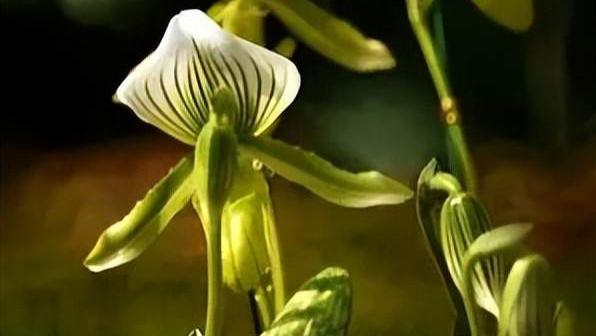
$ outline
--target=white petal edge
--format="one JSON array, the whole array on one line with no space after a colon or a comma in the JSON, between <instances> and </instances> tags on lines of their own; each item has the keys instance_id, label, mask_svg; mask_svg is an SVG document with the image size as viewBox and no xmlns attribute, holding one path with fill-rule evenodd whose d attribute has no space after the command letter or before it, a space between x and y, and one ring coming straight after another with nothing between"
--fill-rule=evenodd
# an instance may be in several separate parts
<instances>
[{"instance_id":1,"label":"white petal edge","mask_svg":"<svg viewBox=\"0 0 596 336\"><path fill-rule=\"evenodd\" d=\"M129 106L140 119L153 125L182 142L193 145L202 126L207 120L211 106L210 100L217 87L226 86L234 93L238 108L236 127L241 132L258 135L264 132L292 102L297 95L300 84L300 76L296 67L291 61L262 47L237 37L223 30L206 14L198 10L186 10L173 17L157 49L132 70L116 91L115 100Z\"/></svg>"}]
</instances>

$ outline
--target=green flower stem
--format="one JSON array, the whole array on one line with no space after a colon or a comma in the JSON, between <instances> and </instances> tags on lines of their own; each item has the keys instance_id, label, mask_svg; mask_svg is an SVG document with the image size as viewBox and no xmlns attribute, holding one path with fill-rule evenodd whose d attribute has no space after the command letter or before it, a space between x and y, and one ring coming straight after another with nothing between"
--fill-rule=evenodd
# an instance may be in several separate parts
<instances>
[{"instance_id":1,"label":"green flower stem","mask_svg":"<svg viewBox=\"0 0 596 336\"><path fill-rule=\"evenodd\" d=\"M476 190L476 178L472 162L462 130L460 114L451 91L444 66L440 59L436 44L431 36L428 22L421 8L420 0L407 0L408 16L414 32L417 38L424 56L437 93L441 103L441 120L446 128L447 140L451 164L454 171L459 178L463 180L467 190L473 192Z\"/></svg>"},{"instance_id":2,"label":"green flower stem","mask_svg":"<svg viewBox=\"0 0 596 336\"><path fill-rule=\"evenodd\" d=\"M222 285L223 281L222 276L221 245L221 216L215 216L211 218L208 232L206 232L207 241L208 277L208 300L207 307L206 336L219 336L221 333L223 307L221 303L222 291Z\"/></svg>"}]
</instances>

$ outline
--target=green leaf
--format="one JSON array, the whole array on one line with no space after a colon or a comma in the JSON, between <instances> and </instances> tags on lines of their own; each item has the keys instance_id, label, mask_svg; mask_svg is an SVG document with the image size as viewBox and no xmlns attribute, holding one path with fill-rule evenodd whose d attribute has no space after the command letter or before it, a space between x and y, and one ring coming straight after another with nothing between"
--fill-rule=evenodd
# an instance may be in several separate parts
<instances>
[{"instance_id":1,"label":"green leaf","mask_svg":"<svg viewBox=\"0 0 596 336\"><path fill-rule=\"evenodd\" d=\"M441 211L441 242L445 260L453 280L462 295L468 295L463 291L464 271L464 257L466 252L475 239L490 229L490 220L482 204L471 194L462 192L451 195L445 202ZM472 279L475 300L479 306L498 317L498 305L501 287L504 280L504 269L502 256L495 256L486 259L474 266L474 275Z\"/></svg>"},{"instance_id":2,"label":"green leaf","mask_svg":"<svg viewBox=\"0 0 596 336\"><path fill-rule=\"evenodd\" d=\"M525 239L532 229L532 225L527 223L522 224L513 224L502 226L487 232L479 236L469 247L464 258L464 264L466 259L471 260L475 260L497 254L505 250L516 247Z\"/></svg>"},{"instance_id":3,"label":"green leaf","mask_svg":"<svg viewBox=\"0 0 596 336\"><path fill-rule=\"evenodd\" d=\"M349 275L346 271L340 268L332 267L324 270L304 284L292 297L274 321L270 329L265 332L260 336L342 336L346 335L351 313L352 290Z\"/></svg>"},{"instance_id":4,"label":"green leaf","mask_svg":"<svg viewBox=\"0 0 596 336\"><path fill-rule=\"evenodd\" d=\"M348 23L334 16L307 0L258 0L278 18L283 22L286 27L302 41L326 57L352 70L361 72L381 70L393 68L396 63L390 52L382 42L366 37Z\"/></svg>"},{"instance_id":5,"label":"green leaf","mask_svg":"<svg viewBox=\"0 0 596 336\"><path fill-rule=\"evenodd\" d=\"M516 261L510 271L503 293L499 323L499 336L550 336L554 334L553 318L555 313L556 305L550 269L546 261L540 255L532 254Z\"/></svg>"},{"instance_id":6,"label":"green leaf","mask_svg":"<svg viewBox=\"0 0 596 336\"><path fill-rule=\"evenodd\" d=\"M175 214L181 210L188 202L194 190L194 186L190 177L193 169L193 159L191 155L183 159L160 181L146 195L144 199L138 202L129 214L117 223L109 227L100 237L93 249L84 261L84 265L93 272L98 272L121 265L134 259L146 249L165 228Z\"/></svg>"},{"instance_id":7,"label":"green leaf","mask_svg":"<svg viewBox=\"0 0 596 336\"><path fill-rule=\"evenodd\" d=\"M498 23L513 31L520 32L528 30L533 23L534 17L533 0L472 0L475 5L488 17Z\"/></svg>"},{"instance_id":8,"label":"green leaf","mask_svg":"<svg viewBox=\"0 0 596 336\"><path fill-rule=\"evenodd\" d=\"M456 190L461 191L461 186L457 183L448 178L443 178L438 181L442 182L452 182L447 184L441 183L437 185L435 177L439 174L446 174L439 171L438 164L436 159L432 159L422 170L419 176L417 184L416 201L416 209L419 225L426 239L427 246L440 273L443 281L455 310L456 315L456 319L453 331L453 335L466 335L470 334L464 305L459 291L454 282L451 278L450 273L443 254L440 238L440 214L442 206L449 194L449 190Z\"/></svg>"},{"instance_id":9,"label":"green leaf","mask_svg":"<svg viewBox=\"0 0 596 336\"><path fill-rule=\"evenodd\" d=\"M245 154L262 162L271 169L291 181L302 185L324 199L339 205L349 207L366 207L384 204L397 204L405 201L413 196L412 191L402 184L375 171L359 173L352 173L335 167L327 161L312 153L265 136L256 138L252 137L240 140L240 148Z\"/></svg>"}]
</instances>

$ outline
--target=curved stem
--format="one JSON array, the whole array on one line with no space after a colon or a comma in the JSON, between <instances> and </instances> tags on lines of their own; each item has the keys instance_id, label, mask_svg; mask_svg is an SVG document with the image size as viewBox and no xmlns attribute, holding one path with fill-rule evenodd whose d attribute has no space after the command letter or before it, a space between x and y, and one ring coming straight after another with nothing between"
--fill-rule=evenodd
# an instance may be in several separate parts
<instances>
[{"instance_id":1,"label":"curved stem","mask_svg":"<svg viewBox=\"0 0 596 336\"><path fill-rule=\"evenodd\" d=\"M436 44L431 35L428 22L426 18L426 14L421 11L419 0L407 0L407 6L409 19L422 51L441 104L441 120L446 128L447 143L450 163L453 172L464 182L465 186L468 191L475 192L476 188L476 180L472 162L462 130L460 113L453 97L445 69L444 63L440 59Z\"/></svg>"}]
</instances>

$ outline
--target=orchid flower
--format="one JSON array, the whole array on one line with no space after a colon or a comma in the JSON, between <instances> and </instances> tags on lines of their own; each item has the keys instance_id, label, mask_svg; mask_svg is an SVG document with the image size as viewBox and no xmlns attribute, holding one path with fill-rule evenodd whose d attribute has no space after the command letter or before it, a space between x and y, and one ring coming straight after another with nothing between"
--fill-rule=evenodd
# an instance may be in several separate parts
<instances>
[{"instance_id":1,"label":"orchid flower","mask_svg":"<svg viewBox=\"0 0 596 336\"><path fill-rule=\"evenodd\" d=\"M115 100L130 107L138 117L194 149L139 201L128 215L105 231L85 261L85 266L95 273L118 266L137 258L166 227L175 214L191 202L201 219L207 242L208 278L208 302L206 336L218 336L221 329L221 287L225 277L227 284L245 289L252 287L266 267L279 268L279 258L267 183L259 167L263 164L273 171L293 182L300 184L326 200L343 206L358 207L402 203L413 195L407 187L377 172L353 173L341 170L314 154L271 138L266 133L297 95L300 84L300 75L292 62L273 52L224 31L208 16L199 10L186 10L172 18L159 46L129 74L116 91ZM222 271L222 253L225 260Z\"/></svg>"}]
</instances>

